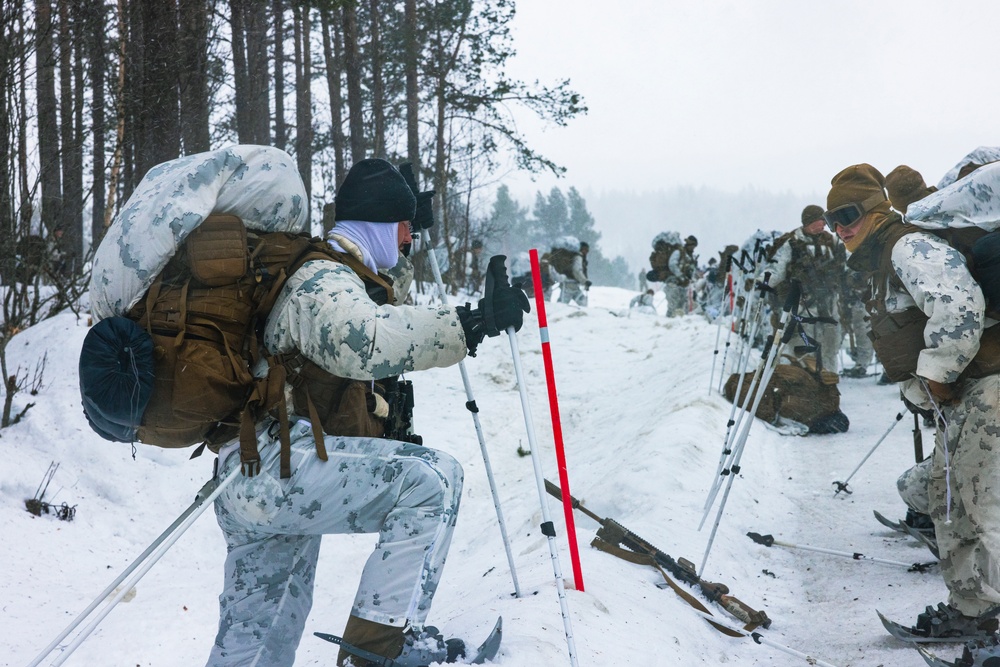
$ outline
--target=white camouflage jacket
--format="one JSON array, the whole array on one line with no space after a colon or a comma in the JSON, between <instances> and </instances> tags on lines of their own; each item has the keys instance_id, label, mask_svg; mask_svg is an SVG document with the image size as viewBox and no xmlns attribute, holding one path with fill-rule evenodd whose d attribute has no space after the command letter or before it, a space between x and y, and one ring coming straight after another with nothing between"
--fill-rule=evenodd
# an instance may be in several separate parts
<instances>
[{"instance_id":1,"label":"white camouflage jacket","mask_svg":"<svg viewBox=\"0 0 1000 667\"><path fill-rule=\"evenodd\" d=\"M903 236L894 245L891 254L892 268L907 289L901 291L890 281L887 289L885 303L888 312L898 312L913 306L919 307L928 318L924 331L925 348L918 357L917 374L922 377L944 383L954 382L978 352L981 337L985 324L985 302L981 289L969 272L963 255L930 233L919 232ZM917 379L900 382L900 389L906 398L920 407L932 407L927 394Z\"/></svg>"},{"instance_id":2,"label":"white camouflage jacket","mask_svg":"<svg viewBox=\"0 0 1000 667\"><path fill-rule=\"evenodd\" d=\"M378 305L369 298L362 279L345 265L329 261L312 261L305 264L287 282L270 315L265 329L264 344L273 354L296 350L334 375L359 380L379 379L410 371L453 365L464 358L467 350L463 331L456 310L451 307Z\"/></svg>"}]
</instances>

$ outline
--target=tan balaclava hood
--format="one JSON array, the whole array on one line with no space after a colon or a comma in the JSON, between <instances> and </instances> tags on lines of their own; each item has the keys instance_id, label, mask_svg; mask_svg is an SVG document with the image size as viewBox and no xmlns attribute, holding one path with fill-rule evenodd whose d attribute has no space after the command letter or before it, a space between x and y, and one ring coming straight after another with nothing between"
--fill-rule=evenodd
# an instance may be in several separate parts
<instances>
[{"instance_id":1,"label":"tan balaclava hood","mask_svg":"<svg viewBox=\"0 0 1000 667\"><path fill-rule=\"evenodd\" d=\"M863 163L846 168L833 177L827 199L827 210L831 210L850 203L855 203L864 208L863 204L872 199L878 199L877 195L881 194L882 202L868 206L857 233L849 242L845 241L845 246L849 252L854 252L872 232L886 221L890 204L884 193L885 179L881 173L871 165Z\"/></svg>"},{"instance_id":2,"label":"tan balaclava hood","mask_svg":"<svg viewBox=\"0 0 1000 667\"><path fill-rule=\"evenodd\" d=\"M908 206L912 203L926 197L937 190L934 186L928 187L920 173L905 165L899 165L885 176L885 186L893 208L904 214Z\"/></svg>"}]
</instances>

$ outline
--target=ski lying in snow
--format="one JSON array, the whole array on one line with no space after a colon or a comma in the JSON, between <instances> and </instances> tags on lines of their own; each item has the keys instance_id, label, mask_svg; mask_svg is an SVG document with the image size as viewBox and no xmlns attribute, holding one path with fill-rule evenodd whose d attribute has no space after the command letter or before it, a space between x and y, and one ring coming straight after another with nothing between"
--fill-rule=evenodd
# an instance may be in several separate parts
<instances>
[{"instance_id":1,"label":"ski lying in snow","mask_svg":"<svg viewBox=\"0 0 1000 667\"><path fill-rule=\"evenodd\" d=\"M887 518L878 512L873 510L873 513L876 519L883 525L897 532L904 534L909 534L905 522L902 520L893 521Z\"/></svg>"},{"instance_id":2,"label":"ski lying in snow","mask_svg":"<svg viewBox=\"0 0 1000 667\"><path fill-rule=\"evenodd\" d=\"M322 639L340 646L346 651L369 662L375 667L399 667L399 663L393 659L380 656L345 642L342 637L326 633L314 632L314 635ZM498 617L496 624L487 638L479 647L471 660L463 661L463 664L482 664L495 658L499 650L502 638L502 617Z\"/></svg>"},{"instance_id":3,"label":"ski lying in snow","mask_svg":"<svg viewBox=\"0 0 1000 667\"><path fill-rule=\"evenodd\" d=\"M993 634L985 631L972 634L963 634L955 636L935 637L929 636L916 631L911 627L906 627L888 619L880 612L876 611L882 623L889 633L896 638L902 641L912 643L962 643L979 639L985 639L991 637Z\"/></svg>"}]
</instances>

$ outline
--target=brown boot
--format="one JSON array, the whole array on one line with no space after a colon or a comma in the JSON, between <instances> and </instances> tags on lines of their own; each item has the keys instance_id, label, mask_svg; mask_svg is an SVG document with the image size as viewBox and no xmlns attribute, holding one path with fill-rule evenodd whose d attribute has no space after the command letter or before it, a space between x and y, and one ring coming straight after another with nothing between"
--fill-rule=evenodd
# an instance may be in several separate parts
<instances>
[{"instance_id":1,"label":"brown boot","mask_svg":"<svg viewBox=\"0 0 1000 667\"><path fill-rule=\"evenodd\" d=\"M381 656L393 658L399 655L404 643L404 628L381 624L352 615L348 619L343 635L344 641L357 647ZM337 663L338 667L343 667L349 657L353 667L369 667L370 663L341 649L338 656Z\"/></svg>"}]
</instances>

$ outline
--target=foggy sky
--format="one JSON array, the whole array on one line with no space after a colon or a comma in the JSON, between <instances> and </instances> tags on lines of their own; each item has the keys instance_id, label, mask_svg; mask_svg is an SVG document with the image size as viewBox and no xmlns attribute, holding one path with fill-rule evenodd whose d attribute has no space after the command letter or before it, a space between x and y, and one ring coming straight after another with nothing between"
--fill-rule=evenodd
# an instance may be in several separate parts
<instances>
[{"instance_id":1,"label":"foggy sky","mask_svg":"<svg viewBox=\"0 0 1000 667\"><path fill-rule=\"evenodd\" d=\"M918 170L932 184L976 145L1000 145L1000 87L996 65L1000 64L1000 1L931 2L926 0L709 0L680 2L675 0L519 0L513 36L518 53L510 72L521 79L549 83L566 77L585 98L590 113L564 126L544 128L526 113L518 113L519 125L533 147L569 170L561 180L513 175L505 179L517 198L528 202L536 190L574 186L585 193L610 189L639 191L706 186L734 193L748 188L825 198L831 176L848 165L867 161L886 173L902 162Z\"/></svg>"}]
</instances>

